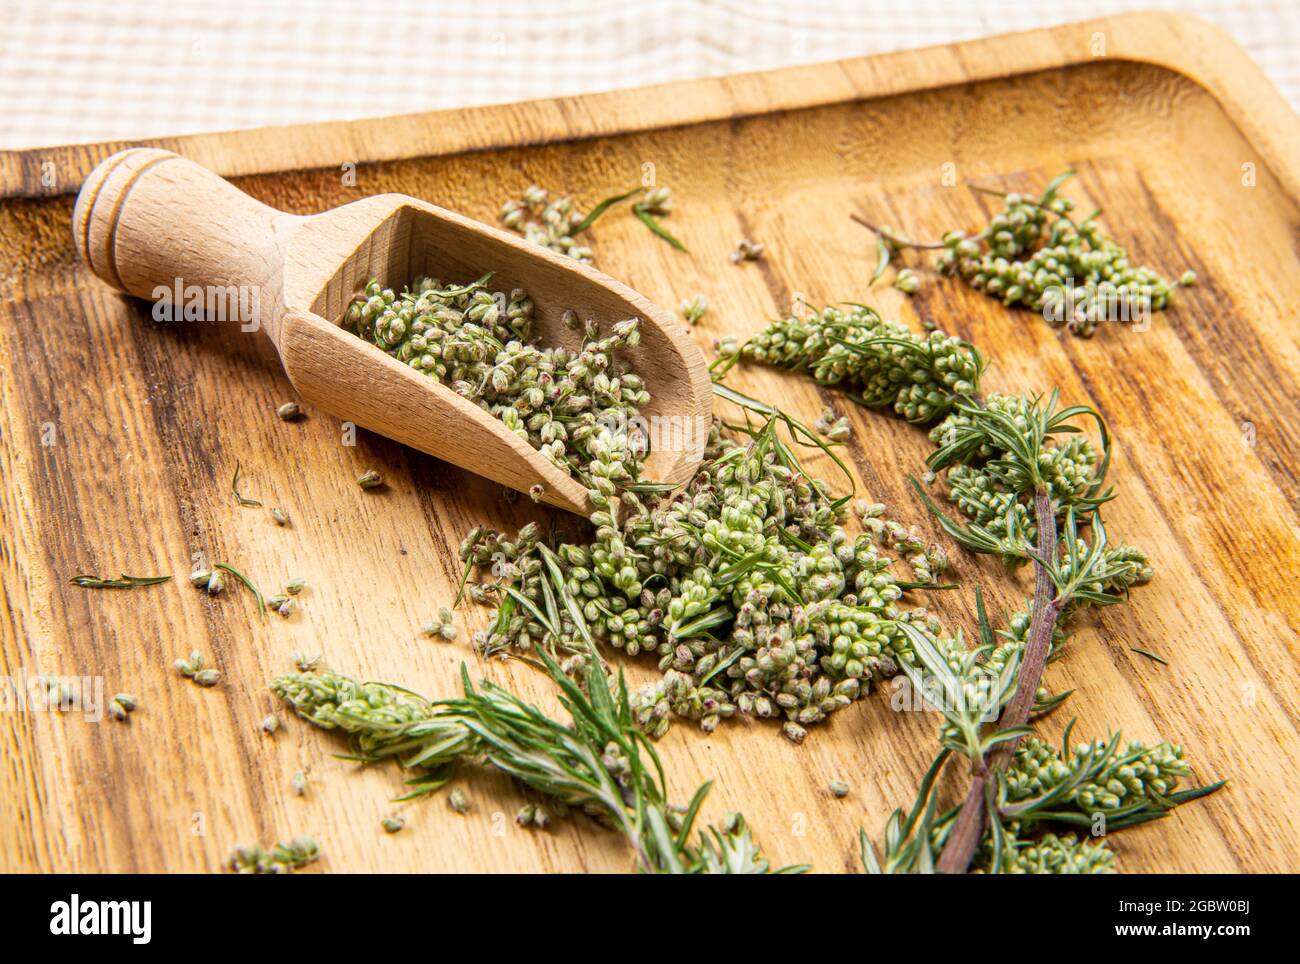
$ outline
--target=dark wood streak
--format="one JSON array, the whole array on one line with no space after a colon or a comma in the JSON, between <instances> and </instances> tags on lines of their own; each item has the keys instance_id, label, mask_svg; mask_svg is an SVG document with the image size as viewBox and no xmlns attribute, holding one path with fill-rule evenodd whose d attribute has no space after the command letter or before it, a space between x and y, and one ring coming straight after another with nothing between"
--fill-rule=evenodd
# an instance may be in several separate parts
<instances>
[{"instance_id":1,"label":"dark wood streak","mask_svg":"<svg viewBox=\"0 0 1300 964\"><path fill-rule=\"evenodd\" d=\"M1209 316L1201 306L1207 303L1231 309L1234 304L1179 229L1165 237L1184 260L1185 264L1197 273L1198 283L1193 296L1180 297L1175 304L1179 315L1189 319L1174 326L1181 343L1196 364L1208 386L1225 410L1253 419L1269 416L1268 424L1283 457L1275 461L1262 458L1258 436L1251 452L1272 478L1293 512L1300 503L1300 456L1293 439L1278 427L1300 425L1300 401L1295 394L1279 390L1291 377L1272 363L1274 357L1252 324L1226 324ZM1132 219L1140 225L1175 224L1173 217L1157 202L1140 170L1135 175L1147 213ZM1180 270L1171 265L1166 270L1176 277ZM1236 377L1224 378L1225 367ZM1300 527L1300 515L1293 514L1293 519Z\"/></svg>"},{"instance_id":2,"label":"dark wood streak","mask_svg":"<svg viewBox=\"0 0 1300 964\"><path fill-rule=\"evenodd\" d=\"M1294 731L1295 708L1285 699L1269 667L1255 657L1251 647L1234 620L1226 603L1211 587L1212 583L1200 558L1198 548L1187 541L1177 527L1166 524L1166 531L1178 546L1183 560L1192 568L1202 588L1232 632L1241 653L1264 682L1268 691L1280 706L1289 706ZM1073 370L1084 386L1090 403L1110 425L1115 423L1095 388L1085 366L1079 363L1075 353L1079 350L1072 341L1065 341L1066 351L1074 357ZM1165 501L1157 490L1154 482L1139 459L1129 459L1127 464L1140 482L1151 502L1156 505L1164 505ZM1135 379L1127 386L1140 397L1145 405L1156 404L1158 400L1146 395L1144 382ZM1158 576L1160 563L1158 558L1153 560Z\"/></svg>"},{"instance_id":3,"label":"dark wood streak","mask_svg":"<svg viewBox=\"0 0 1300 964\"><path fill-rule=\"evenodd\" d=\"M149 386L158 386L149 409L155 434L165 450L178 458L165 460L166 490L175 493L176 522L193 560L200 552L209 565L224 559L214 557L214 544L204 541L204 533L212 529L210 513L199 508L217 499L230 497L218 478L217 464L224 461L218 434L205 430L204 420L192 417L205 411L202 398L192 398L182 408L178 396L192 385L176 364L180 346L162 344L167 337L195 333L152 322L147 304L132 299L121 299L130 306L108 314L118 316L123 338L130 342ZM205 600L202 609L211 656L227 680L238 642L233 628L237 620L260 618L246 599ZM236 703L245 711L252 701L248 695L222 685L218 691L207 695L220 699L233 731L237 734L236 747L245 773L258 773L262 749L259 730L247 723L248 712L236 713ZM260 838L274 836L273 811L264 780L248 780L247 785ZM198 339L226 340L207 322L199 322ZM193 591L187 581L188 571L173 578L178 591ZM166 665L186 652L159 652L157 657ZM191 357L205 348L190 338L184 354ZM243 596L243 587L231 586L230 594ZM191 685L178 677L175 685ZM171 326L188 324L174 321Z\"/></svg>"},{"instance_id":4,"label":"dark wood streak","mask_svg":"<svg viewBox=\"0 0 1300 964\"><path fill-rule=\"evenodd\" d=\"M13 304L12 316L26 336L21 346L27 365L13 365L33 415L47 414L61 437L58 445L44 446L28 437L28 451L34 453L43 496L36 509L44 535L39 548L51 580L57 580L72 567L101 562L89 545L83 521L87 514L76 502L67 437L70 433L67 414L59 399L60 374L56 367L64 358L63 347L46 340L61 338L69 329L65 324L47 324L43 306L30 300ZM114 652L114 639L100 635L104 632L93 618L94 603L88 597L56 593L51 617L69 628L87 627L90 633L70 631L52 640L57 648L54 654L41 652L34 640L29 640L29 651L34 663L27 671L82 675L100 669L102 654ZM69 766L87 775L101 771L107 765L102 744L89 751L92 759L48 760L40 755L30 762L34 772L43 776L33 782L38 792L67 780ZM49 837L56 829L33 819L32 826L44 828L43 845L47 860L54 854ZM62 713L44 712L40 719L62 726L72 721ZM101 839L95 837L86 844L99 853ZM125 827L110 828L109 833L121 838ZM55 738L63 745L68 735L66 729ZM39 421L33 425L39 435Z\"/></svg>"}]
</instances>

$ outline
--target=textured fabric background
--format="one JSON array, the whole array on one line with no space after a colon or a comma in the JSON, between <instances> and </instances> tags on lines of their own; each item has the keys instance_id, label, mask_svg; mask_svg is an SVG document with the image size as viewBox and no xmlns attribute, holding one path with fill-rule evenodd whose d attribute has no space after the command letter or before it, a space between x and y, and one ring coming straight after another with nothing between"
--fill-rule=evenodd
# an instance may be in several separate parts
<instances>
[{"instance_id":1,"label":"textured fabric background","mask_svg":"<svg viewBox=\"0 0 1300 964\"><path fill-rule=\"evenodd\" d=\"M1231 32L1294 105L1300 105L1300 0L1054 0L968 0L964 2L858 0L482 0L466 3L419 0L0 0L0 149L356 118L561 95L840 58L957 40L1141 8L1174 9L1203 16Z\"/></svg>"}]
</instances>

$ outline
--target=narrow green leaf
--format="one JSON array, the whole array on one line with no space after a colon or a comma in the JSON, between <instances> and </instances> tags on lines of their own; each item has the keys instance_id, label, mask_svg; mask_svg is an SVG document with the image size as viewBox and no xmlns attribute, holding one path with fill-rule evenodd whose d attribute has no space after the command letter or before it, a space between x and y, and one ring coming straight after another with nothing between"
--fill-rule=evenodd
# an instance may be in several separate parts
<instances>
[{"instance_id":1,"label":"narrow green leaf","mask_svg":"<svg viewBox=\"0 0 1300 964\"><path fill-rule=\"evenodd\" d=\"M873 286L886 270L891 260L891 252L890 247L883 234L878 233L876 246L877 254L877 264L868 282L868 287Z\"/></svg>"},{"instance_id":2,"label":"narrow green leaf","mask_svg":"<svg viewBox=\"0 0 1300 964\"><path fill-rule=\"evenodd\" d=\"M99 577L94 575L80 574L73 577L69 580L72 584L85 588L132 589L161 584L170 581L171 576L133 576L123 573L116 579Z\"/></svg>"},{"instance_id":3,"label":"narrow green leaf","mask_svg":"<svg viewBox=\"0 0 1300 964\"><path fill-rule=\"evenodd\" d=\"M865 874L883 874L882 869L865 830L860 828L859 834L861 859Z\"/></svg>"},{"instance_id":4,"label":"narrow green leaf","mask_svg":"<svg viewBox=\"0 0 1300 964\"><path fill-rule=\"evenodd\" d=\"M606 198L597 204L583 219L580 223L568 233L573 237L589 229L600 216L612 206L629 198L639 192L640 188L635 188L630 191Z\"/></svg>"},{"instance_id":5,"label":"narrow green leaf","mask_svg":"<svg viewBox=\"0 0 1300 964\"><path fill-rule=\"evenodd\" d=\"M666 241L674 248L683 252L687 251L684 245L675 237L648 211L638 204L633 209L637 217L655 234Z\"/></svg>"},{"instance_id":6,"label":"narrow green leaf","mask_svg":"<svg viewBox=\"0 0 1300 964\"><path fill-rule=\"evenodd\" d=\"M1168 660L1149 650L1131 645L1130 650L1151 659L1163 665L1169 665Z\"/></svg>"}]
</instances>

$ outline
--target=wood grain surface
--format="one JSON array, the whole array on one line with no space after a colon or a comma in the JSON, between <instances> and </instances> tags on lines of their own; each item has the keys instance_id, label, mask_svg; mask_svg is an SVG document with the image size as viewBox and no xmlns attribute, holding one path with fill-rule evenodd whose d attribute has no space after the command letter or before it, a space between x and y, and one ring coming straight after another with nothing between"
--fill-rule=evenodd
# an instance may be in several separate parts
<instances>
[{"instance_id":1,"label":"wood grain surface","mask_svg":"<svg viewBox=\"0 0 1300 964\"><path fill-rule=\"evenodd\" d=\"M1150 551L1158 576L1126 605L1089 615L1047 681L1076 695L1040 728L1054 738L1073 713L1081 734L1181 740L1200 780L1230 779L1220 794L1112 839L1125 872L1300 870L1297 751L1300 357L1294 306L1300 293L1298 130L1295 117L1226 37L1198 21L1142 15L886 57L645 91L366 123L160 142L216 168L264 203L308 214L368 195L397 190L489 222L503 200L533 182L570 192L587 205L637 181L647 163L677 197L669 225L691 253L676 253L627 214L609 215L594 230L595 264L664 307L702 291L715 307L690 334L708 351L714 337L752 332L796 302L864 301L916 327L927 318L974 341L992 361L988 391L1061 388L1063 400L1096 405L1117 437L1109 531ZM322 654L332 668L437 695L454 694L460 664L553 707L549 683L522 664L481 663L466 641L489 613L472 605L457 613L462 638L450 645L419 638L417 628L455 595L458 538L476 522L505 527L565 517L446 464L364 431L349 445L338 420L312 410L292 424L274 414L293 394L267 341L229 326L153 323L148 306L113 293L75 259L69 190L119 144L0 155L0 472L0 568L4 605L0 651L10 684L40 673L85 677L142 699L129 724L9 705L0 716L0 870L215 871L234 844L312 833L323 847L322 871L627 871L631 861L615 836L577 818L531 833L511 823L523 793L495 773L468 775L472 811L458 817L438 798L397 805L401 773L337 760L339 740L292 720L273 738L257 728L274 704L266 684L299 651ZM875 255L853 212L918 236L981 223L990 203L966 184L1034 190L1068 165L1080 172L1064 191L1086 211L1096 204L1135 259L1174 276L1191 267L1202 280L1142 332L1115 326L1084 342L922 269L922 288L911 300L884 284L867 288ZM935 715L893 712L883 689L816 728L799 748L762 722L732 721L708 736L679 721L661 743L673 792L684 801L703 778L717 781L705 817L741 808L774 861L854 870L857 826L876 834L892 807L909 802L934 747ZM920 431L777 371L743 368L734 384L813 420L827 403L854 423L849 449L860 492L943 540L905 481L931 448ZM1030 578L953 549L960 590L927 600L946 623L973 626L973 586L982 584L996 615L1023 605ZM270 593L294 575L309 580L294 618L262 617L241 589L211 599L185 582L195 559L228 561ZM173 574L170 585L117 593L69 586L73 573ZM170 663L197 648L224 674L206 690L177 677ZM234 500L229 481L238 460L244 493L289 512L289 528ZM764 260L735 267L726 254L743 235L768 245ZM387 488L363 493L353 479L367 467L383 473ZM408 829L386 836L379 819L400 811ZM305 797L289 788L296 770L310 775ZM634 681L654 675L639 661L625 661ZM838 778L853 788L843 801L826 790ZM1161 654L1166 666L1131 651L1135 645Z\"/></svg>"}]
</instances>

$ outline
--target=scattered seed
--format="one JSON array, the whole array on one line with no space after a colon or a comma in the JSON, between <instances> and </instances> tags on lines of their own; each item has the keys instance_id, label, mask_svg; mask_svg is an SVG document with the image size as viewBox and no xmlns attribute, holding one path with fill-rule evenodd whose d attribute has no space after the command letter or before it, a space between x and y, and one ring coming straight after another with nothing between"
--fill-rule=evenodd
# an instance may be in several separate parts
<instances>
[{"instance_id":1,"label":"scattered seed","mask_svg":"<svg viewBox=\"0 0 1300 964\"><path fill-rule=\"evenodd\" d=\"M739 264L744 261L754 261L760 259L764 253L764 245L742 238L729 256L733 264Z\"/></svg>"},{"instance_id":2,"label":"scattered seed","mask_svg":"<svg viewBox=\"0 0 1300 964\"><path fill-rule=\"evenodd\" d=\"M691 299L680 302L679 310L687 324L692 326L696 325L709 309L709 303L705 295L697 294Z\"/></svg>"},{"instance_id":3,"label":"scattered seed","mask_svg":"<svg viewBox=\"0 0 1300 964\"><path fill-rule=\"evenodd\" d=\"M300 672L311 672L321 663L322 655L308 656L300 651L296 651L292 654L291 658Z\"/></svg>"},{"instance_id":4,"label":"scattered seed","mask_svg":"<svg viewBox=\"0 0 1300 964\"><path fill-rule=\"evenodd\" d=\"M444 607L439 610L438 616L432 621L421 628L421 633L426 636L440 638L447 641L453 641L457 635L457 629L454 623L453 613L448 608Z\"/></svg>"},{"instance_id":5,"label":"scattered seed","mask_svg":"<svg viewBox=\"0 0 1300 964\"><path fill-rule=\"evenodd\" d=\"M897 274L893 282L893 286L904 293L910 295L914 293L918 290L920 282L918 278L910 268L903 268Z\"/></svg>"}]
</instances>

